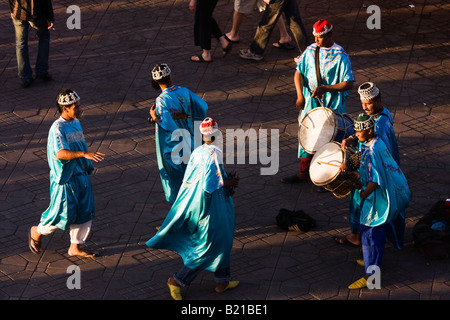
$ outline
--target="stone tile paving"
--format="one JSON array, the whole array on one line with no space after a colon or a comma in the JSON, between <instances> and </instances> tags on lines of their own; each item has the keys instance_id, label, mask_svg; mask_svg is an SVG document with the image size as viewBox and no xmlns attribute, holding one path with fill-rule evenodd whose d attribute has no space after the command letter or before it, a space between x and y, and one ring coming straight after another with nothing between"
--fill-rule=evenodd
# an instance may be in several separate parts
<instances>
[{"instance_id":1,"label":"stone tile paving","mask_svg":"<svg viewBox=\"0 0 450 320\"><path fill-rule=\"evenodd\" d=\"M68 1L53 1L57 22L52 32L50 66L54 81L47 83L37 81L28 89L21 89L17 77L13 28L6 3L0 4L0 27L5 31L0 36L0 129L2 138L0 148L0 221L0 299L75 299L170 300L165 280L182 265L178 255L169 251L148 249L144 244L156 231L168 211L157 171L154 132L147 122L148 109L158 93L150 86L150 72L155 63L166 62L172 67L175 84L189 87L209 103L209 115L217 119L223 132L228 129L279 129L279 169L277 175L260 175L261 165L246 163L227 166L240 172L241 185L234 199L236 210L236 231L232 254L232 276L241 281L239 288L219 295L214 292L212 273L202 272L183 296L191 300L302 300L335 299L341 300L402 299L438 300L450 298L450 272L448 260L429 260L419 254L412 241L412 228L436 201L450 196L449 172L450 154L449 92L450 40L439 21L448 21L450 6L447 2L434 0L402 1L374 1L381 9L381 30L370 30L366 27L368 2L357 0L345 1L300 1L299 6L306 29L311 31L314 21L326 17L334 24L334 39L350 53L357 81L347 100L348 113L353 116L361 111L356 86L370 79L382 89L384 104L393 112L401 155L401 165L414 195L407 213L406 246L399 252L387 244L382 275L382 289L349 291L347 286L362 275L363 269L355 264L360 249L335 245L330 237L348 233L348 201L336 198L330 193L317 193L314 184L284 185L279 179L297 170L297 117L293 79L295 51L283 51L272 47L278 36L276 29L261 62L241 60L237 51L250 43L260 16L256 11L245 18L240 34L241 41L225 59L220 57L220 49L213 40L214 64L189 63L188 58L200 49L193 45L192 27L193 17L186 1L95 1L76 2L81 9L81 29L69 30L66 26ZM44 252L38 256L28 251L27 229L36 222L49 203L49 183L46 147L48 129L57 116L53 100L62 87L74 88L81 96L84 110L81 119L89 148L106 154L105 160L97 165L92 177L97 211L88 246L102 251L102 258L80 259L67 256L68 232L58 231L43 240ZM317 220L317 227L308 233L286 232L275 226L275 217L281 208L303 210ZM233 1L220 1L213 13L224 33L231 29ZM68 266L76 264L82 271L82 290L69 290L66 285ZM30 54L34 62L37 41L31 31Z\"/></svg>"}]
</instances>

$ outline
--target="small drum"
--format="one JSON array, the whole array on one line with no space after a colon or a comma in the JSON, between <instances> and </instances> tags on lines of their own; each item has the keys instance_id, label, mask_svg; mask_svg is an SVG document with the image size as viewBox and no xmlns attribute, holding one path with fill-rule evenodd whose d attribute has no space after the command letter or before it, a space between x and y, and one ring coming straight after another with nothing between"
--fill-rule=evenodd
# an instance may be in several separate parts
<instances>
[{"instance_id":1,"label":"small drum","mask_svg":"<svg viewBox=\"0 0 450 320\"><path fill-rule=\"evenodd\" d=\"M313 154L321 147L327 143L333 141L342 142L342 140L354 134L353 121L347 114L338 114L332 111L331 109L323 107L317 107L307 113L305 117L301 121L298 134L301 147L308 153Z\"/></svg>"},{"instance_id":2,"label":"small drum","mask_svg":"<svg viewBox=\"0 0 450 320\"><path fill-rule=\"evenodd\" d=\"M347 180L346 175L342 173L339 167L344 160L344 153L341 149L340 143L336 142L329 142L320 148L314 155L312 159L309 171L311 180L316 186L321 186L334 194L337 198L345 198L351 193L351 186Z\"/></svg>"}]
</instances>

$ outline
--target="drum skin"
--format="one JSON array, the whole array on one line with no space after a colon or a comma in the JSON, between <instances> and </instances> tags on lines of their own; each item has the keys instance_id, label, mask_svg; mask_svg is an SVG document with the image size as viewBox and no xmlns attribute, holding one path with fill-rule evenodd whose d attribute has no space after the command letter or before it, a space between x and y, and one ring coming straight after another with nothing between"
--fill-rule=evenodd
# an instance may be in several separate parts
<instances>
[{"instance_id":1,"label":"drum skin","mask_svg":"<svg viewBox=\"0 0 450 320\"><path fill-rule=\"evenodd\" d=\"M344 198L348 197L351 191L351 188L347 180L341 171L339 167L344 160L344 153L341 149L341 144L334 141L325 144L315 153L311 161L311 164L309 170L311 180L315 185L320 186L333 193L337 198Z\"/></svg>"},{"instance_id":2,"label":"drum skin","mask_svg":"<svg viewBox=\"0 0 450 320\"><path fill-rule=\"evenodd\" d=\"M353 120L347 115L341 115L334 112L331 109L323 107L318 107L308 112L305 117L301 120L298 134L301 147L308 153L312 154L316 153L318 149L327 143L332 141L343 142L341 141L354 133Z\"/></svg>"}]
</instances>

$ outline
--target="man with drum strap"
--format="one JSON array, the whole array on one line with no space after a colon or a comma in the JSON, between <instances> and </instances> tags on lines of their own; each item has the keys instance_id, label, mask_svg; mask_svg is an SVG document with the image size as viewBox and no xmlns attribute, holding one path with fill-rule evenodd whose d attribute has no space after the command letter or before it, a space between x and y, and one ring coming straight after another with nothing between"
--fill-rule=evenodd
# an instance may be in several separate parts
<instances>
[{"instance_id":1,"label":"man with drum strap","mask_svg":"<svg viewBox=\"0 0 450 320\"><path fill-rule=\"evenodd\" d=\"M313 34L315 38L315 43L308 46L299 59L295 72L294 79L297 95L296 107L301 111L299 119L299 125L308 112L317 107L323 106L330 109L339 114L346 113L346 107L345 102L348 96L349 90L354 86L355 78L351 62L348 55L343 48L335 43L332 36L332 31L333 27L327 19L321 19L316 22L313 27ZM293 176L283 178L281 181L285 183L296 183L302 181L309 181L309 167L312 155L306 152L299 143L298 157L301 161L300 168L300 172Z\"/></svg>"},{"instance_id":2,"label":"man with drum strap","mask_svg":"<svg viewBox=\"0 0 450 320\"><path fill-rule=\"evenodd\" d=\"M362 264L366 269L365 276L351 284L348 289L360 289L367 286L367 280L372 273L374 267L380 268L386 240L389 235L390 224L399 218L409 204L411 194L405 177L398 164L394 159L384 141L375 134L375 120L372 116L362 113L356 118L354 123L358 144L358 148L361 152L361 162L356 174L362 187L356 190L354 201L360 213L360 222L359 229L364 260Z\"/></svg>"},{"instance_id":3,"label":"man with drum strap","mask_svg":"<svg viewBox=\"0 0 450 320\"><path fill-rule=\"evenodd\" d=\"M358 91L363 109L367 115L372 116L375 120L375 125L374 129L376 136L384 142L389 152L398 165L400 165L399 153L397 141L393 125L393 117L387 108L383 107L381 100L381 94L379 89L373 82L366 82L359 86ZM340 244L348 243L356 245L360 245L360 237L358 232L359 228L360 213L355 206L355 193L353 189L350 196L350 223L351 233L345 237L334 237L333 239ZM405 216L403 211L397 220L393 221L390 225L389 232L390 239L399 250L403 247L403 235L401 230L404 230ZM350 146L355 144L358 140L355 135L342 141L342 150L346 151ZM344 172L348 169L344 162L342 169Z\"/></svg>"}]
</instances>

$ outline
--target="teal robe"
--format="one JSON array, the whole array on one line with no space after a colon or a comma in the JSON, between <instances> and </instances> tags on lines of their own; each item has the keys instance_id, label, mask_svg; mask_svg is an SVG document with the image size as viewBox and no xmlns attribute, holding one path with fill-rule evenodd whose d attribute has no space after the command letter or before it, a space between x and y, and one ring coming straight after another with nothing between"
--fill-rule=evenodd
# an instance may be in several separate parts
<instances>
[{"instance_id":1,"label":"teal robe","mask_svg":"<svg viewBox=\"0 0 450 320\"><path fill-rule=\"evenodd\" d=\"M81 125L78 119L68 121L60 117L52 125L49 131L47 146L47 156L50 169L50 204L46 211L42 212L40 224L55 226L63 230L73 224L81 224L89 221L93 219L95 215L94 194L89 176L92 172L94 168L91 160L84 158L79 158L71 160L61 160L56 158L56 153L63 149L73 151L88 151L87 146Z\"/></svg>"},{"instance_id":2,"label":"teal robe","mask_svg":"<svg viewBox=\"0 0 450 320\"><path fill-rule=\"evenodd\" d=\"M388 225L399 217L404 211L408 207L411 195L406 178L397 163L391 155L383 141L376 137L373 140L362 145L362 151L361 164L358 170L363 188L355 191L355 205L359 208L360 214L360 224L370 227L375 227L384 224ZM362 191L366 188L369 182L378 183L376 189L363 201L360 195ZM398 234L403 234L403 230L397 230Z\"/></svg>"},{"instance_id":3,"label":"teal robe","mask_svg":"<svg viewBox=\"0 0 450 320\"><path fill-rule=\"evenodd\" d=\"M350 59L348 55L342 47L334 43L330 48L320 48L319 56L320 58L320 70L322 81L322 85L331 85L346 82L356 81ZM302 54L296 69L303 77L304 81L303 89L303 93L305 100L305 105L300 115L299 121L299 125L308 112L318 107L322 106L317 98L313 98L311 94L318 86L316 75L315 59L315 55L318 45L314 43L306 48ZM349 92L349 90L338 92L327 92L323 95L322 100L323 106L328 108L339 114L346 113L346 102ZM299 144L298 158L306 158L311 157Z\"/></svg>"},{"instance_id":4,"label":"teal robe","mask_svg":"<svg viewBox=\"0 0 450 320\"><path fill-rule=\"evenodd\" d=\"M176 198L183 179L190 153L195 149L196 144L201 145L201 136L197 125L196 127L194 121L201 121L205 118L208 107L205 101L185 87L173 86L162 91L156 100L156 113L159 119L155 127L157 160L161 180L167 201L173 204ZM186 119L179 119L173 114L182 114L186 116ZM195 142L195 137L199 137L199 141Z\"/></svg>"},{"instance_id":5,"label":"teal robe","mask_svg":"<svg viewBox=\"0 0 450 320\"><path fill-rule=\"evenodd\" d=\"M393 125L393 118L388 109L384 107L381 113L375 117L376 121L375 128L374 128L376 136L383 141L394 160L400 165L399 151L396 137ZM405 225L405 212L402 212L396 219L389 224L387 232L388 232L389 239L397 249L403 249L403 240L404 236L403 232ZM352 232L356 232L359 230L360 218L360 214L357 197L358 197L355 193L355 189L352 188L350 196L350 214L349 218ZM361 145L358 141L358 150L361 151Z\"/></svg>"},{"instance_id":6,"label":"teal robe","mask_svg":"<svg viewBox=\"0 0 450 320\"><path fill-rule=\"evenodd\" d=\"M234 235L234 227L235 221L233 201L228 188L223 187L223 181L227 177L221 164L222 152L215 146L205 144L195 149L192 154L186 170L185 176L177 198L156 235L146 242L147 247L158 249L164 249L177 252L182 258L185 266L191 269L200 269L214 272L219 268L225 268L230 266L230 256Z\"/></svg>"}]
</instances>

